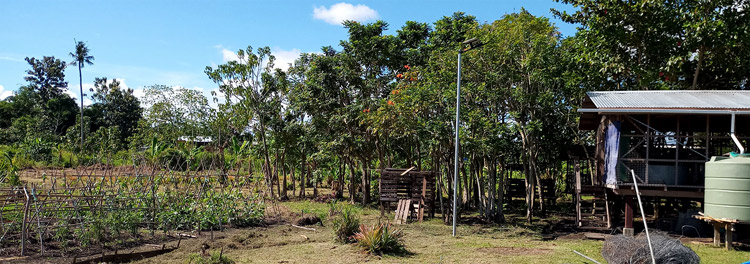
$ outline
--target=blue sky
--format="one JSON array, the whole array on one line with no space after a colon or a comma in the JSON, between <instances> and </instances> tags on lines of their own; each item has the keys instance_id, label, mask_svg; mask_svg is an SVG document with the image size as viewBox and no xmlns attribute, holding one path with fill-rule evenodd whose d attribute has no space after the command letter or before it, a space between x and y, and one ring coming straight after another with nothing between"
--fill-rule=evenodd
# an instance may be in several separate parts
<instances>
[{"instance_id":1,"label":"blue sky","mask_svg":"<svg viewBox=\"0 0 750 264\"><path fill-rule=\"evenodd\" d=\"M208 95L216 86L203 73L205 67L223 63L231 58L231 53L249 45L254 47L269 46L277 59L277 65L289 63L301 52L318 52L322 46L332 45L337 48L339 41L347 37L346 30L336 22L346 18L363 22L370 22L379 19L390 23L389 33L393 33L408 20L431 23L456 11L462 11L477 17L480 22L489 22L499 19L504 14L516 12L523 7L535 15L551 17L550 8L569 10L574 8L549 0L513 1L447 1L301 1L200 1L194 0L172 1L70 1L64 0L30 1L2 0L0 4L0 66L0 100L6 97L26 83L23 79L29 66L23 59L29 57L54 56L70 62L69 52L74 49L74 39L86 41L95 59L94 65L83 68L84 90L92 84L95 76L121 79L125 85L139 93L143 86L160 84L198 89ZM66 71L71 96L78 97L78 69L70 66ZM565 36L575 34L575 26L551 19Z\"/></svg>"}]
</instances>

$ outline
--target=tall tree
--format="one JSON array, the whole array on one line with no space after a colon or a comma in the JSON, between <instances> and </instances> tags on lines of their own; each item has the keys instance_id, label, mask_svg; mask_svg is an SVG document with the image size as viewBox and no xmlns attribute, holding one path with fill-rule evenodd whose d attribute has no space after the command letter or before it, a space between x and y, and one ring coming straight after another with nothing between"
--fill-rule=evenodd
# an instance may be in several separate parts
<instances>
[{"instance_id":1,"label":"tall tree","mask_svg":"<svg viewBox=\"0 0 750 264\"><path fill-rule=\"evenodd\" d=\"M67 84L64 72L66 65L63 61L57 59L53 56L44 56L42 60L26 57L25 60L30 64L31 69L27 71L28 76L24 77L25 80L29 82L29 86L39 94L41 100L40 104L42 108L46 109L46 103L51 99L60 95L67 89Z\"/></svg>"},{"instance_id":2,"label":"tall tree","mask_svg":"<svg viewBox=\"0 0 750 264\"><path fill-rule=\"evenodd\" d=\"M115 79L110 81L106 78L96 78L94 88L90 89L94 103L91 107L92 121L91 132L103 127L117 127L119 131L117 140L120 145L124 145L129 137L133 135L143 111L138 100L134 95L132 89L124 89L120 87L120 82Z\"/></svg>"},{"instance_id":3,"label":"tall tree","mask_svg":"<svg viewBox=\"0 0 750 264\"><path fill-rule=\"evenodd\" d=\"M208 136L211 134L210 129L210 125L216 112L209 105L208 100L200 91L181 87L175 87L163 85L152 85L144 88L144 95L142 98L143 103L148 106L144 113L144 117L148 125L145 129L154 132L143 138L148 140L156 135L160 140L173 141L183 136L190 137Z\"/></svg>"},{"instance_id":4,"label":"tall tree","mask_svg":"<svg viewBox=\"0 0 750 264\"><path fill-rule=\"evenodd\" d=\"M84 128L83 121L84 123L83 112L83 100L84 94L82 88L82 68L86 65L93 65L94 56L89 55L89 49L83 41L77 41L73 40L76 42L75 52L68 53L74 59L70 63L70 65L78 66L79 74L80 101L80 115L81 121L80 140L81 148L83 147L84 141Z\"/></svg>"},{"instance_id":5,"label":"tall tree","mask_svg":"<svg viewBox=\"0 0 750 264\"><path fill-rule=\"evenodd\" d=\"M746 44L750 39L750 21L748 17L750 2L739 0L718 0L714 1L692 0L664 1L637 0L631 1L563 0L556 0L577 7L575 13L553 10L554 15L566 22L578 24L580 28L574 39L581 42L578 59L588 63L606 77L601 85L588 89L607 89L613 84L618 89L729 89L746 88L750 74L750 48Z\"/></svg>"},{"instance_id":6,"label":"tall tree","mask_svg":"<svg viewBox=\"0 0 750 264\"><path fill-rule=\"evenodd\" d=\"M213 68L209 66L205 67L205 72L211 80L218 84L220 90L225 96L225 103L220 105L220 111L229 109L232 113L233 122L236 126L237 131L244 132L248 129L253 128L253 132L258 135L262 148L262 154L264 158L264 167L265 177L271 196L275 195L272 184L272 177L267 136L270 119L276 117L268 111L276 103L278 90L276 85L265 85L274 79L273 70L275 57L272 55L269 47L258 48L257 55L249 45L246 50L238 50L237 55L237 60L231 61Z\"/></svg>"},{"instance_id":7,"label":"tall tree","mask_svg":"<svg viewBox=\"0 0 750 264\"><path fill-rule=\"evenodd\" d=\"M23 79L29 82L28 86L29 98L34 98L34 107L38 107L41 111L41 118L38 127L50 136L63 134L69 126L75 123L75 112L79 110L75 105L75 101L63 92L67 90L64 71L67 65L66 63L54 57L45 56L42 60L27 57L26 60L30 65L31 69L26 71L28 75ZM22 110L25 111L32 109Z\"/></svg>"}]
</instances>

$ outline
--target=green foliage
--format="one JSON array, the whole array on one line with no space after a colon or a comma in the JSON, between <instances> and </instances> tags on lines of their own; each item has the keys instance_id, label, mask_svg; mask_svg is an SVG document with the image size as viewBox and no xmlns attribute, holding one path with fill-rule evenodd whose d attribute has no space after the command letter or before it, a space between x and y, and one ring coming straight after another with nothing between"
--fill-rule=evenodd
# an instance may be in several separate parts
<instances>
[{"instance_id":1,"label":"green foliage","mask_svg":"<svg viewBox=\"0 0 750 264\"><path fill-rule=\"evenodd\" d=\"M91 118L90 130L95 131L102 130L99 128L116 128L114 136L110 141L115 141L118 150L127 145L127 140L135 133L138 122L141 118L143 110L140 105L139 101L135 96L130 88L124 89L120 87L120 82L115 79L109 80L106 78L95 78L94 88L90 89L94 103L86 109L85 114Z\"/></svg>"},{"instance_id":2,"label":"green foliage","mask_svg":"<svg viewBox=\"0 0 750 264\"><path fill-rule=\"evenodd\" d=\"M13 163L14 158L15 154L6 150L7 151L0 152L0 184L7 184L12 186L16 186L21 184L19 174L18 176L19 167Z\"/></svg>"},{"instance_id":3,"label":"green foliage","mask_svg":"<svg viewBox=\"0 0 750 264\"><path fill-rule=\"evenodd\" d=\"M196 152L194 161L192 167L193 170L202 170L211 168L215 166L220 163L222 153L217 153L206 151L201 151L197 153Z\"/></svg>"},{"instance_id":4,"label":"green foliage","mask_svg":"<svg viewBox=\"0 0 750 264\"><path fill-rule=\"evenodd\" d=\"M156 136L153 136L146 152L146 157L147 159L150 163L150 165L156 165L165 154L166 149L167 151L167 146L165 142L160 142Z\"/></svg>"},{"instance_id":5,"label":"green foliage","mask_svg":"<svg viewBox=\"0 0 750 264\"><path fill-rule=\"evenodd\" d=\"M81 195L102 197L106 198L94 209L83 209L75 211L61 210L40 210L51 219L59 219L51 235L54 240L66 246L75 246L86 247L97 244L126 243L127 239L140 237L139 230L150 228L162 230L166 232L176 230L220 230L226 226L239 227L255 226L261 224L264 218L265 207L258 195L245 193L239 188L220 188L216 181L203 178L194 178L186 179L179 175L174 175L169 177L136 177L132 178L122 177L116 182L106 186L101 182L91 182L92 188L84 190L72 188L63 190L59 195ZM67 219L85 219L86 225L70 224ZM137 191L145 188L159 190L159 192ZM199 190L183 188L187 186L201 186ZM12 219L13 215L8 214L5 219ZM21 225L12 228L18 231ZM240 181L232 184L242 184Z\"/></svg>"},{"instance_id":6,"label":"green foliage","mask_svg":"<svg viewBox=\"0 0 750 264\"><path fill-rule=\"evenodd\" d=\"M378 255L383 254L402 253L406 251L403 242L403 233L394 227L389 223L380 223L369 227L362 225L359 228L359 232L356 232L353 237L357 242L359 246L369 253Z\"/></svg>"},{"instance_id":7,"label":"green foliage","mask_svg":"<svg viewBox=\"0 0 750 264\"><path fill-rule=\"evenodd\" d=\"M186 198L182 193L167 191L161 195L160 199L164 206L158 213L157 219L159 219L160 229L165 230L189 230L193 229L204 230L218 230L223 225L231 225L237 227L243 227L256 225L260 224L264 216L264 208L263 204L258 202L256 198L246 199L247 195L239 191L216 191L208 189L201 198L187 196Z\"/></svg>"},{"instance_id":8,"label":"green foliage","mask_svg":"<svg viewBox=\"0 0 750 264\"><path fill-rule=\"evenodd\" d=\"M728 0L710 1L687 0L681 1L654 1L642 0L625 2L582 0L557 0L576 6L576 11L571 13L553 10L554 15L566 22L578 24L581 28L574 38L580 48L575 57L588 66L592 75L600 75L606 78L596 77L597 81L588 89L737 89L747 86L750 60L748 46L741 44L750 40L750 22L746 17L746 11L750 6L749 2Z\"/></svg>"},{"instance_id":9,"label":"green foliage","mask_svg":"<svg viewBox=\"0 0 750 264\"><path fill-rule=\"evenodd\" d=\"M211 136L224 127L213 127L212 124L216 118L215 110L209 106L209 101L200 91L179 87L173 87L162 85L145 86L143 100L143 104L151 106L144 110L144 121L138 127L138 132L141 135L136 135L136 139L140 137L149 140L154 136L166 141L174 141L182 137L190 138L197 136Z\"/></svg>"},{"instance_id":10,"label":"green foliage","mask_svg":"<svg viewBox=\"0 0 750 264\"><path fill-rule=\"evenodd\" d=\"M52 160L53 144L41 138L27 138L21 145L21 149L23 150L23 154L36 161L48 162Z\"/></svg>"},{"instance_id":11,"label":"green foliage","mask_svg":"<svg viewBox=\"0 0 750 264\"><path fill-rule=\"evenodd\" d=\"M25 73L29 74L23 78L30 83L30 87L34 90L37 91L40 97L42 106L46 107L47 102L51 99L62 95L67 86L64 71L67 65L66 63L52 56L44 56L42 60L38 60L33 57L32 58L26 57L25 59L30 65L32 69L29 70Z\"/></svg>"},{"instance_id":12,"label":"green foliage","mask_svg":"<svg viewBox=\"0 0 750 264\"><path fill-rule=\"evenodd\" d=\"M231 264L236 263L228 257L222 254L224 250L217 252L213 252L208 256L203 256L199 254L195 253L190 255L188 259L188 264Z\"/></svg>"},{"instance_id":13,"label":"green foliage","mask_svg":"<svg viewBox=\"0 0 750 264\"><path fill-rule=\"evenodd\" d=\"M337 241L347 243L355 241L353 237L358 229L360 224L360 220L356 213L349 207L346 207L341 210L339 217L334 218L333 225L333 229L336 236Z\"/></svg>"}]
</instances>

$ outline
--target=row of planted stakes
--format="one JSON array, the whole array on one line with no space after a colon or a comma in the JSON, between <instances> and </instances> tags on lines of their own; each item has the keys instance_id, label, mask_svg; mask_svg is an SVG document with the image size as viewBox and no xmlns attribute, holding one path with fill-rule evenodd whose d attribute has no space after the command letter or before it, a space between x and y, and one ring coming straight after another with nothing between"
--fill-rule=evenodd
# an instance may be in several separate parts
<instances>
[{"instance_id":1,"label":"row of planted stakes","mask_svg":"<svg viewBox=\"0 0 750 264\"><path fill-rule=\"evenodd\" d=\"M259 224L263 219L265 207L260 180L249 177L239 171L223 170L179 171L169 170L159 166L130 166L124 167L94 166L75 169L51 169L26 172L33 179L16 186L5 186L0 188L0 256L23 256L39 254L52 257L75 256L133 246L140 243L173 237L178 233L221 230L227 226L241 227Z\"/></svg>"}]
</instances>

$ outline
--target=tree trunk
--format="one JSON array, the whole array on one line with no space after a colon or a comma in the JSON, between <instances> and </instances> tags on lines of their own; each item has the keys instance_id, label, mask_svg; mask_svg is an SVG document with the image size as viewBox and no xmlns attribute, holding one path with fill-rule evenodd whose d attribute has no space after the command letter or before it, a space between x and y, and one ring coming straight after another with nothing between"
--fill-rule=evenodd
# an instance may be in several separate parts
<instances>
[{"instance_id":1,"label":"tree trunk","mask_svg":"<svg viewBox=\"0 0 750 264\"><path fill-rule=\"evenodd\" d=\"M281 198L281 186L279 178L279 165L278 167L279 161L279 155L278 148L277 148L274 155L275 156L274 163L273 174L273 178L277 187L277 192Z\"/></svg>"},{"instance_id":2,"label":"tree trunk","mask_svg":"<svg viewBox=\"0 0 750 264\"><path fill-rule=\"evenodd\" d=\"M504 194L505 172L503 168L503 163L496 163L493 159L493 167L490 171L496 174L492 178L497 179L499 174L499 181L497 184L496 197L494 201L497 204L493 213L493 219L495 223L504 223L504 213L503 209L504 205ZM497 171L499 166L499 172Z\"/></svg>"},{"instance_id":3,"label":"tree trunk","mask_svg":"<svg viewBox=\"0 0 750 264\"><path fill-rule=\"evenodd\" d=\"M534 158L534 163L535 175L538 193L539 199L539 210L542 217L545 217L544 197L543 195L542 188L543 188L541 180L541 173L539 172L539 168L536 164L536 158Z\"/></svg>"},{"instance_id":4,"label":"tree trunk","mask_svg":"<svg viewBox=\"0 0 750 264\"><path fill-rule=\"evenodd\" d=\"M292 183L291 185L292 189L292 194L293 196L296 190L296 185L295 172L296 170L294 165L292 164L290 164L291 179Z\"/></svg>"},{"instance_id":5,"label":"tree trunk","mask_svg":"<svg viewBox=\"0 0 750 264\"><path fill-rule=\"evenodd\" d=\"M702 45L699 50L698 59L698 61L694 75L694 76L691 89L694 90L697 88L698 77L700 72L704 55L704 49L705 49Z\"/></svg>"},{"instance_id":6,"label":"tree trunk","mask_svg":"<svg viewBox=\"0 0 750 264\"><path fill-rule=\"evenodd\" d=\"M288 198L287 193L287 175L285 165L285 152L287 150L284 150L283 152L282 150L281 161L281 166L283 181L282 192L281 194L283 198Z\"/></svg>"},{"instance_id":7,"label":"tree trunk","mask_svg":"<svg viewBox=\"0 0 750 264\"><path fill-rule=\"evenodd\" d=\"M362 158L360 165L362 173L361 179L362 183L361 187L363 192L362 201L363 205L368 205L370 201L370 193L369 172L367 166L367 162L363 159Z\"/></svg>"},{"instance_id":8,"label":"tree trunk","mask_svg":"<svg viewBox=\"0 0 750 264\"><path fill-rule=\"evenodd\" d=\"M459 198L458 202L461 208L467 209L467 206L470 200L469 190L470 186L469 177L466 171L466 163L459 160L459 167L460 173L459 182Z\"/></svg>"},{"instance_id":9,"label":"tree trunk","mask_svg":"<svg viewBox=\"0 0 750 264\"><path fill-rule=\"evenodd\" d=\"M304 198L306 197L305 190L305 178L306 170L305 172L306 162L306 157L304 154L301 161L300 170L300 182L299 184L300 188L299 197Z\"/></svg>"},{"instance_id":10,"label":"tree trunk","mask_svg":"<svg viewBox=\"0 0 750 264\"><path fill-rule=\"evenodd\" d=\"M80 108L80 145L81 151L83 151L84 145L84 107L83 100L84 94L82 88L82 63L85 63L81 61L78 62L79 76L80 100L81 105Z\"/></svg>"},{"instance_id":11,"label":"tree trunk","mask_svg":"<svg viewBox=\"0 0 750 264\"><path fill-rule=\"evenodd\" d=\"M317 197L318 195L318 181L316 177L314 177L312 172L314 168L316 168L315 164L317 163L313 162L312 164L307 164L311 167L308 168L308 178L311 182L312 180L313 188L313 197Z\"/></svg>"},{"instance_id":12,"label":"tree trunk","mask_svg":"<svg viewBox=\"0 0 750 264\"><path fill-rule=\"evenodd\" d=\"M269 156L267 142L266 144L265 127L262 118L260 118L260 123L259 121L260 129L260 135L263 147L263 151L265 162L265 169L266 183L270 186L268 186L270 191L271 197L275 197L273 188L273 184L272 177L270 169L270 164L271 164Z\"/></svg>"},{"instance_id":13,"label":"tree trunk","mask_svg":"<svg viewBox=\"0 0 750 264\"><path fill-rule=\"evenodd\" d=\"M345 164L342 156L341 158L340 156L339 161L338 181L338 185L336 189L336 198L339 199L343 198L344 181L345 173Z\"/></svg>"},{"instance_id":14,"label":"tree trunk","mask_svg":"<svg viewBox=\"0 0 750 264\"><path fill-rule=\"evenodd\" d=\"M534 196L535 178L533 174L535 170L533 168L535 165L533 160L533 152L532 154L533 144L529 137L530 137L523 128L519 132L522 139L522 146L524 150L522 155L524 167L526 194L526 200L527 210L526 215L528 224L531 224L533 216L533 209L535 197Z\"/></svg>"},{"instance_id":15,"label":"tree trunk","mask_svg":"<svg viewBox=\"0 0 750 264\"><path fill-rule=\"evenodd\" d=\"M355 182L356 184L355 177L355 173L354 166L352 160L348 159L347 159L349 166L350 178L349 189L350 201L353 205L355 203L356 193Z\"/></svg>"}]
</instances>

